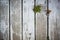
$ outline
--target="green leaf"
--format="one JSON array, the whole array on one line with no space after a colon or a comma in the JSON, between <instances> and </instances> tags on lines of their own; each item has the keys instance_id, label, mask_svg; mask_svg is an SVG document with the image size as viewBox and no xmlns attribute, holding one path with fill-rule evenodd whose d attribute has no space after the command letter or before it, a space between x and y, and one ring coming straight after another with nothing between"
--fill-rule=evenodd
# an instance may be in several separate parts
<instances>
[{"instance_id":1,"label":"green leaf","mask_svg":"<svg viewBox=\"0 0 60 40\"><path fill-rule=\"evenodd\" d=\"M41 12L41 6L39 5L35 6L34 6L33 10L35 13L40 12Z\"/></svg>"}]
</instances>

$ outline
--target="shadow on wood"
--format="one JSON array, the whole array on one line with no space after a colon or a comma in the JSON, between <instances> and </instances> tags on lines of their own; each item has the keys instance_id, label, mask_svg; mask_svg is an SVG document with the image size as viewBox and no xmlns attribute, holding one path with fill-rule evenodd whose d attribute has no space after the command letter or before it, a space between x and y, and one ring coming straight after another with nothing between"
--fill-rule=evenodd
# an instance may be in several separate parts
<instances>
[{"instance_id":1,"label":"shadow on wood","mask_svg":"<svg viewBox=\"0 0 60 40\"><path fill-rule=\"evenodd\" d=\"M1 31L0 32L0 40L3 40L3 35Z\"/></svg>"}]
</instances>

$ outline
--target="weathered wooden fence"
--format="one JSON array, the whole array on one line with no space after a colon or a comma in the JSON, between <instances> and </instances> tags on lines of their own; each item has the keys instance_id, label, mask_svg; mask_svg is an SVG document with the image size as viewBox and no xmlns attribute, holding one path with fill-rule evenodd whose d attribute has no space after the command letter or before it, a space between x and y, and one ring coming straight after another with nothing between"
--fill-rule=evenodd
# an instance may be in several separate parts
<instances>
[{"instance_id":1,"label":"weathered wooden fence","mask_svg":"<svg viewBox=\"0 0 60 40\"><path fill-rule=\"evenodd\" d=\"M46 5L46 0L0 0L0 36L1 34L0 40L4 39L5 40L47 40L47 20L46 11L43 11L40 13L35 14L33 11L33 9L34 5L38 5L43 4L45 7ZM60 4L59 6L60 2L59 0L49 0L49 8L51 11L50 15L49 16L49 34L50 40L60 40Z\"/></svg>"}]
</instances>

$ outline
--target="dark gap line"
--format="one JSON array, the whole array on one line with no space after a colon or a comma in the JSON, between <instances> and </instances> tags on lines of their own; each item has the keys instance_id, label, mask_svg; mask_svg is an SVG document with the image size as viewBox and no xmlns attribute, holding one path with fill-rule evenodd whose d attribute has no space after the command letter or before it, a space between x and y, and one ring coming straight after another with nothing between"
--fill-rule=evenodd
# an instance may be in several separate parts
<instances>
[{"instance_id":1,"label":"dark gap line","mask_svg":"<svg viewBox=\"0 0 60 40\"><path fill-rule=\"evenodd\" d=\"M36 40L36 13L34 13L34 27L35 39ZM34 8L36 5L36 0L34 0Z\"/></svg>"},{"instance_id":2,"label":"dark gap line","mask_svg":"<svg viewBox=\"0 0 60 40\"><path fill-rule=\"evenodd\" d=\"M21 18L22 30L22 40L23 40L23 0L21 0Z\"/></svg>"},{"instance_id":3,"label":"dark gap line","mask_svg":"<svg viewBox=\"0 0 60 40\"><path fill-rule=\"evenodd\" d=\"M10 0L9 1L9 40L11 40L11 37L10 32L11 34L10 29Z\"/></svg>"},{"instance_id":4,"label":"dark gap line","mask_svg":"<svg viewBox=\"0 0 60 40\"><path fill-rule=\"evenodd\" d=\"M49 6L49 0L47 0L47 40L49 40L49 12L48 14Z\"/></svg>"}]
</instances>

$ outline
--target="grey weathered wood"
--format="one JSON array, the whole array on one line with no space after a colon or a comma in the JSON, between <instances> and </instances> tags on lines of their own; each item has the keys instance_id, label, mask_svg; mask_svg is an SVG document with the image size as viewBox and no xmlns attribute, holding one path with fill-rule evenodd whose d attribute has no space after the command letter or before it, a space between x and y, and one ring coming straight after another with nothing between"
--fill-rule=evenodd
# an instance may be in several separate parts
<instances>
[{"instance_id":1,"label":"grey weathered wood","mask_svg":"<svg viewBox=\"0 0 60 40\"><path fill-rule=\"evenodd\" d=\"M2 40L9 40L9 0L0 0L0 30L2 33L3 37L4 38L0 39L0 40L4 39Z\"/></svg>"},{"instance_id":2,"label":"grey weathered wood","mask_svg":"<svg viewBox=\"0 0 60 40\"><path fill-rule=\"evenodd\" d=\"M37 13L36 18L36 40L48 40L45 38L47 38L46 34L47 32L46 28L47 30L47 19L46 12L44 11L40 12L42 13ZM46 5L46 3L45 5L46 0L42 1L44 0L36 0L36 5L38 5L42 4L43 6Z\"/></svg>"},{"instance_id":3,"label":"grey weathered wood","mask_svg":"<svg viewBox=\"0 0 60 40\"><path fill-rule=\"evenodd\" d=\"M21 20L21 0L10 0L10 13L11 17L10 15L11 21L11 40L17 40L15 39L20 40L23 38L21 38L22 36L21 29L22 31Z\"/></svg>"},{"instance_id":4,"label":"grey weathered wood","mask_svg":"<svg viewBox=\"0 0 60 40\"><path fill-rule=\"evenodd\" d=\"M50 0L50 1L49 5L50 3L49 7L51 11L52 9L50 16L50 40L60 40L60 36L59 38L60 34L59 31L60 33L59 27L60 29L60 21L59 23L60 20L59 15L60 17L60 12L59 14L60 8L60 4L59 6L60 2L57 0Z\"/></svg>"},{"instance_id":5,"label":"grey weathered wood","mask_svg":"<svg viewBox=\"0 0 60 40\"><path fill-rule=\"evenodd\" d=\"M21 12L22 14L21 9L22 7L20 6L22 5L21 2L22 0L10 0L10 21L11 25L10 23L11 36L11 40L22 40L22 33L23 35L23 40L29 40L29 36L30 38L30 40L35 40L35 36L34 27L35 29L34 24L34 13L32 9L33 9L34 4L34 0L23 0L23 33L22 32L22 23L21 25L22 21L21 18L22 20L22 16ZM49 34L50 40L60 40L60 2L57 0L49 0L49 8L51 11L51 13L49 15ZM9 0L0 0L0 30L2 35L0 35L1 36L0 39L3 38L5 40L9 40ZM47 36L46 37L47 29L47 21L46 12L44 11L40 12L42 13L37 13L36 16L36 40L46 40ZM46 3L46 0L42 1L44 0L36 0L36 5L38 5L42 4L46 6L45 1Z\"/></svg>"},{"instance_id":6,"label":"grey weathered wood","mask_svg":"<svg viewBox=\"0 0 60 40\"><path fill-rule=\"evenodd\" d=\"M23 0L23 40L34 40L34 12L33 12L34 0Z\"/></svg>"}]
</instances>

